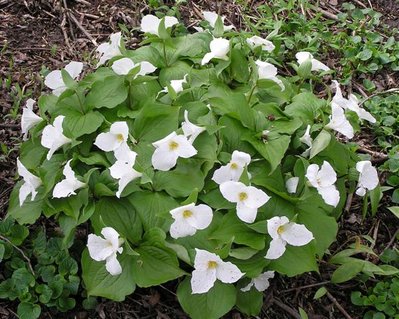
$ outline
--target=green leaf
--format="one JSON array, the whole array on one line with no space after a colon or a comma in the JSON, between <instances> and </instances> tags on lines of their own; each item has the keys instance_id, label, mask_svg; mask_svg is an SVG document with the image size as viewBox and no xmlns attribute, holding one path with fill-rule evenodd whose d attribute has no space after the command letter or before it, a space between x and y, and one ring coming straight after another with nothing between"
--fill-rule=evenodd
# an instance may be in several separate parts
<instances>
[{"instance_id":1,"label":"green leaf","mask_svg":"<svg viewBox=\"0 0 399 319\"><path fill-rule=\"evenodd\" d=\"M304 121L304 123L312 125L315 119L318 118L319 110L326 104L326 100L318 99L312 92L306 92L298 94L294 97L292 103L288 105L285 109L285 113L290 116L299 118Z\"/></svg>"},{"instance_id":2,"label":"green leaf","mask_svg":"<svg viewBox=\"0 0 399 319\"><path fill-rule=\"evenodd\" d=\"M399 206L391 206L393 207L388 207L388 210L392 212L398 219L399 217Z\"/></svg>"},{"instance_id":3,"label":"green leaf","mask_svg":"<svg viewBox=\"0 0 399 319\"><path fill-rule=\"evenodd\" d=\"M324 130L322 130L318 135L313 142L312 147L310 151L310 155L309 159L311 159L326 148L327 148L329 144L331 139L331 135L328 131Z\"/></svg>"},{"instance_id":4,"label":"green leaf","mask_svg":"<svg viewBox=\"0 0 399 319\"><path fill-rule=\"evenodd\" d=\"M18 306L17 311L18 317L21 319L34 319L39 318L39 317L41 313L41 308L39 305L30 303L28 302L21 302Z\"/></svg>"},{"instance_id":5,"label":"green leaf","mask_svg":"<svg viewBox=\"0 0 399 319\"><path fill-rule=\"evenodd\" d=\"M70 133L69 135L74 138L77 138L83 135L92 133L96 131L101 125L104 119L101 113L96 111L83 114L81 112L71 109L63 111L65 118L63 122L63 126L66 131Z\"/></svg>"},{"instance_id":6,"label":"green leaf","mask_svg":"<svg viewBox=\"0 0 399 319\"><path fill-rule=\"evenodd\" d=\"M369 192L371 207L371 211L373 217L377 212L380 201L382 198L382 193L380 185L377 186L377 187L370 191Z\"/></svg>"},{"instance_id":7,"label":"green leaf","mask_svg":"<svg viewBox=\"0 0 399 319\"><path fill-rule=\"evenodd\" d=\"M49 149L43 147L39 138L32 138L27 141L23 142L20 149L20 160L27 169L36 169L41 164L45 157Z\"/></svg>"},{"instance_id":8,"label":"green leaf","mask_svg":"<svg viewBox=\"0 0 399 319\"><path fill-rule=\"evenodd\" d=\"M114 276L109 274L105 267L105 262L98 262L93 260L89 255L87 248L82 252L82 276L88 296L98 296L107 298L116 301L123 301L127 295L130 295L134 291L136 286L133 279L133 269L132 265L134 261L131 256L124 254L116 256L121 265L122 269L122 274Z\"/></svg>"},{"instance_id":9,"label":"green leaf","mask_svg":"<svg viewBox=\"0 0 399 319\"><path fill-rule=\"evenodd\" d=\"M317 299L316 300L321 298L322 297L327 293L327 289L323 286L319 288L316 292L313 298L313 299Z\"/></svg>"},{"instance_id":10,"label":"green leaf","mask_svg":"<svg viewBox=\"0 0 399 319\"><path fill-rule=\"evenodd\" d=\"M187 278L180 283L177 289L177 297L184 311L188 313L192 319L218 319L230 311L236 303L236 291L233 285L224 284L217 281L213 287L207 293L201 294L192 294L191 286L189 278Z\"/></svg>"},{"instance_id":11,"label":"green leaf","mask_svg":"<svg viewBox=\"0 0 399 319\"><path fill-rule=\"evenodd\" d=\"M360 52L357 56L360 60L365 61L369 60L372 56L372 51L368 49L364 49L364 50Z\"/></svg>"},{"instance_id":12,"label":"green leaf","mask_svg":"<svg viewBox=\"0 0 399 319\"><path fill-rule=\"evenodd\" d=\"M303 78L306 79L310 77L311 75L312 64L311 59L307 59L306 61L301 64L300 65L297 70L298 75Z\"/></svg>"},{"instance_id":13,"label":"green leaf","mask_svg":"<svg viewBox=\"0 0 399 319\"><path fill-rule=\"evenodd\" d=\"M307 319L309 318L306 312L300 307L298 308L301 319Z\"/></svg>"},{"instance_id":14,"label":"green leaf","mask_svg":"<svg viewBox=\"0 0 399 319\"><path fill-rule=\"evenodd\" d=\"M224 32L224 24L222 19L218 14L217 20L216 20L213 32L214 37L222 37Z\"/></svg>"},{"instance_id":15,"label":"green leaf","mask_svg":"<svg viewBox=\"0 0 399 319\"><path fill-rule=\"evenodd\" d=\"M120 76L109 76L103 80L94 83L91 90L88 94L85 103L96 108L106 107L107 108L113 108L125 101L128 95L128 88L125 82L125 78Z\"/></svg>"},{"instance_id":16,"label":"green leaf","mask_svg":"<svg viewBox=\"0 0 399 319\"><path fill-rule=\"evenodd\" d=\"M242 83L246 83L247 82L249 77L249 73L248 62L244 54L243 50L233 48L230 55L231 59L231 65L230 63L231 73L232 77L238 82Z\"/></svg>"},{"instance_id":17,"label":"green leaf","mask_svg":"<svg viewBox=\"0 0 399 319\"><path fill-rule=\"evenodd\" d=\"M337 284L340 283L345 282L353 278L363 270L364 264L360 262L350 262L342 265L337 268L332 275L331 280L332 282Z\"/></svg>"},{"instance_id":18,"label":"green leaf","mask_svg":"<svg viewBox=\"0 0 399 319\"><path fill-rule=\"evenodd\" d=\"M0 243L0 262L2 262L4 255L5 251L5 247L3 243L1 241Z\"/></svg>"},{"instance_id":19,"label":"green leaf","mask_svg":"<svg viewBox=\"0 0 399 319\"><path fill-rule=\"evenodd\" d=\"M263 293L252 287L249 292L244 292L239 289L237 289L237 298L236 305L240 311L244 313L249 316L255 316L255 317L259 315L262 307L263 305Z\"/></svg>"}]
</instances>

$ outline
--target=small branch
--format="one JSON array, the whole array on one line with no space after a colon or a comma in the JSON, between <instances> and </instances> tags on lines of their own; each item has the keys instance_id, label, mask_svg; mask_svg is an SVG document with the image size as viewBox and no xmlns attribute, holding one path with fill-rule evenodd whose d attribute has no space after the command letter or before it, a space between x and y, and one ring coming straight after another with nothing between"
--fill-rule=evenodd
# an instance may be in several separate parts
<instances>
[{"instance_id":1,"label":"small branch","mask_svg":"<svg viewBox=\"0 0 399 319\"><path fill-rule=\"evenodd\" d=\"M280 301L274 298L272 300L273 305L274 304L288 313L294 318L297 319L301 319L301 318L298 312L293 309Z\"/></svg>"},{"instance_id":2,"label":"small branch","mask_svg":"<svg viewBox=\"0 0 399 319\"><path fill-rule=\"evenodd\" d=\"M319 12L324 16L330 19L337 21L339 21L339 17L338 19L337 15L331 13L325 10L315 6L316 7L313 7L314 10Z\"/></svg>"},{"instance_id":3,"label":"small branch","mask_svg":"<svg viewBox=\"0 0 399 319\"><path fill-rule=\"evenodd\" d=\"M388 89L388 90L375 93L369 96L359 103L359 106L363 105L365 102L372 98L376 96L385 94L390 93L399 92L399 88L390 88L392 89Z\"/></svg>"},{"instance_id":4,"label":"small branch","mask_svg":"<svg viewBox=\"0 0 399 319\"><path fill-rule=\"evenodd\" d=\"M344 210L347 212L351 211L350 210L353 198L353 193L349 193L347 197L346 205L345 206Z\"/></svg>"},{"instance_id":5,"label":"small branch","mask_svg":"<svg viewBox=\"0 0 399 319\"><path fill-rule=\"evenodd\" d=\"M395 242L396 238L399 233L399 229L397 229L395 233L394 233L392 237L386 246L385 249L387 249Z\"/></svg>"},{"instance_id":6,"label":"small branch","mask_svg":"<svg viewBox=\"0 0 399 319\"><path fill-rule=\"evenodd\" d=\"M385 154L380 152L374 151L368 149L363 147L359 147L357 150L358 152L368 154L375 158L373 161L374 162L383 162L387 160L388 159L388 155Z\"/></svg>"},{"instance_id":7,"label":"small branch","mask_svg":"<svg viewBox=\"0 0 399 319\"><path fill-rule=\"evenodd\" d=\"M311 288L325 285L330 283L330 281L329 281L318 282L320 283L311 284L294 288L292 288L281 291L283 293L292 292L290 291L295 291L303 289Z\"/></svg>"},{"instance_id":8,"label":"small branch","mask_svg":"<svg viewBox=\"0 0 399 319\"><path fill-rule=\"evenodd\" d=\"M0 123L0 128L4 128L14 130L19 130L20 128L20 124L8 123Z\"/></svg>"},{"instance_id":9,"label":"small branch","mask_svg":"<svg viewBox=\"0 0 399 319\"><path fill-rule=\"evenodd\" d=\"M21 249L15 245L7 238L1 235L0 234L0 239L7 242L20 253L27 262L30 270L34 277L35 276L36 276L32 266L31 263L30 259L26 256L22 249Z\"/></svg>"},{"instance_id":10,"label":"small branch","mask_svg":"<svg viewBox=\"0 0 399 319\"><path fill-rule=\"evenodd\" d=\"M99 46L98 45L96 41L91 35L79 22L73 14L73 13L69 11L67 13L70 18L76 25L86 36L95 46Z\"/></svg>"},{"instance_id":11,"label":"small branch","mask_svg":"<svg viewBox=\"0 0 399 319\"><path fill-rule=\"evenodd\" d=\"M346 311L338 302L335 298L334 296L333 296L327 291L326 295L334 304L343 315L346 319L353 319Z\"/></svg>"}]
</instances>

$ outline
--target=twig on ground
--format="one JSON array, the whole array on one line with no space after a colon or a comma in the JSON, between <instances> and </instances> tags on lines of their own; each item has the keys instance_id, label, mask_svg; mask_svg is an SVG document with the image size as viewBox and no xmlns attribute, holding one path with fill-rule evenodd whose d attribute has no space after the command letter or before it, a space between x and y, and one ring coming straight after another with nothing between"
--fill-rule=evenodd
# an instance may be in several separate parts
<instances>
[{"instance_id":1,"label":"twig on ground","mask_svg":"<svg viewBox=\"0 0 399 319\"><path fill-rule=\"evenodd\" d=\"M374 163L378 163L386 161L388 159L388 155L380 152L370 150L364 147L359 147L357 150L358 152L368 154L375 158L371 160Z\"/></svg>"},{"instance_id":2,"label":"twig on ground","mask_svg":"<svg viewBox=\"0 0 399 319\"><path fill-rule=\"evenodd\" d=\"M319 12L324 16L328 18L333 20L338 21L339 19L336 15L325 10L319 7L315 6L313 8L314 10Z\"/></svg>"},{"instance_id":3,"label":"twig on ground","mask_svg":"<svg viewBox=\"0 0 399 319\"><path fill-rule=\"evenodd\" d=\"M79 22L76 18L71 11L68 11L67 13L70 18L76 25L86 36L95 46L99 46L98 45L96 41L91 35Z\"/></svg>"},{"instance_id":4,"label":"twig on ground","mask_svg":"<svg viewBox=\"0 0 399 319\"><path fill-rule=\"evenodd\" d=\"M0 123L0 128L5 128L13 130L19 130L20 128L20 124L10 123Z\"/></svg>"},{"instance_id":5,"label":"twig on ground","mask_svg":"<svg viewBox=\"0 0 399 319\"><path fill-rule=\"evenodd\" d=\"M386 249L387 249L395 242L396 238L399 233L399 227L393 235L389 242L387 244L385 248Z\"/></svg>"},{"instance_id":6,"label":"twig on ground","mask_svg":"<svg viewBox=\"0 0 399 319\"><path fill-rule=\"evenodd\" d=\"M352 0L360 6L366 9L368 7L360 1L358 0Z\"/></svg>"},{"instance_id":7,"label":"twig on ground","mask_svg":"<svg viewBox=\"0 0 399 319\"><path fill-rule=\"evenodd\" d=\"M347 197L347 198L344 210L347 212L351 211L350 210L353 198L353 193L349 193Z\"/></svg>"},{"instance_id":8,"label":"twig on ground","mask_svg":"<svg viewBox=\"0 0 399 319\"><path fill-rule=\"evenodd\" d=\"M335 297L331 295L331 293L327 291L326 295L334 304L343 315L346 319L353 319L346 311L338 302Z\"/></svg>"},{"instance_id":9,"label":"twig on ground","mask_svg":"<svg viewBox=\"0 0 399 319\"><path fill-rule=\"evenodd\" d=\"M392 89L387 89L389 90L379 92L372 94L359 103L359 107L360 106L366 102L368 100L376 96L386 94L388 93L399 92L399 88L390 88Z\"/></svg>"},{"instance_id":10,"label":"twig on ground","mask_svg":"<svg viewBox=\"0 0 399 319\"><path fill-rule=\"evenodd\" d=\"M368 96L364 91L362 87L362 86L355 82L353 82L353 84L356 88L361 94L364 98L368 98Z\"/></svg>"},{"instance_id":11,"label":"twig on ground","mask_svg":"<svg viewBox=\"0 0 399 319\"><path fill-rule=\"evenodd\" d=\"M329 281L318 282L320 283L311 284L294 288L292 288L280 291L283 293L285 293L298 290L310 288L321 286L325 285L330 283L330 281Z\"/></svg>"},{"instance_id":12,"label":"twig on ground","mask_svg":"<svg viewBox=\"0 0 399 319\"><path fill-rule=\"evenodd\" d=\"M301 319L299 313L292 308L288 306L282 302L274 298L273 297L272 303L274 304L288 313L293 317L297 319Z\"/></svg>"},{"instance_id":13,"label":"twig on ground","mask_svg":"<svg viewBox=\"0 0 399 319\"><path fill-rule=\"evenodd\" d=\"M1 235L0 234L0 239L7 242L20 253L27 262L28 264L28 266L32 274L35 276L35 273L31 264L31 262L30 260L23 251L23 250L18 247L12 243L9 239Z\"/></svg>"}]
</instances>

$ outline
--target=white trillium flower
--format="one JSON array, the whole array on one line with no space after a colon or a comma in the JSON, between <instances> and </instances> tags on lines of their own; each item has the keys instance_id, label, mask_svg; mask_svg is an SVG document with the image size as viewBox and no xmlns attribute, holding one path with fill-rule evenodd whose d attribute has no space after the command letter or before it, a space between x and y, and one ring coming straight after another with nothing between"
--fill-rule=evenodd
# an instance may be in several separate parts
<instances>
[{"instance_id":1,"label":"white trillium flower","mask_svg":"<svg viewBox=\"0 0 399 319\"><path fill-rule=\"evenodd\" d=\"M110 131L106 133L100 133L97 137L94 143L97 147L106 152L113 151L117 150L121 145L127 142L128 137L129 133L129 129L127 123L123 121L119 121L113 123L110 128Z\"/></svg>"},{"instance_id":2,"label":"white trillium flower","mask_svg":"<svg viewBox=\"0 0 399 319\"><path fill-rule=\"evenodd\" d=\"M229 53L230 49L230 44L229 40L222 38L214 38L210 43L210 48L211 52L207 53L206 53L201 62L201 66L202 65L208 64L211 59L215 58L224 60L228 60L230 58L226 55Z\"/></svg>"},{"instance_id":3,"label":"white trillium flower","mask_svg":"<svg viewBox=\"0 0 399 319\"><path fill-rule=\"evenodd\" d=\"M60 96L66 89L67 91L67 87L62 77L62 74L60 70L56 70L51 72L45 77L45 79L44 84L48 87L53 90L53 94L57 96ZM73 78L71 79L76 79L80 74L81 73L83 68L83 63L81 62L77 62L73 61L64 67L65 71Z\"/></svg>"},{"instance_id":4,"label":"white trillium flower","mask_svg":"<svg viewBox=\"0 0 399 319\"><path fill-rule=\"evenodd\" d=\"M312 146L313 139L311 138L310 131L311 127L312 126L308 125L304 134L299 140L303 143L307 145L308 147L301 155L305 157L309 156Z\"/></svg>"},{"instance_id":5,"label":"white trillium flower","mask_svg":"<svg viewBox=\"0 0 399 319\"><path fill-rule=\"evenodd\" d=\"M139 76L143 76L154 72L157 68L149 62L145 61L140 62L136 64L129 58L123 58L116 61L112 64L112 68L115 73L119 75L126 75L134 68L138 66L140 66L140 70L139 71L135 76L136 79L138 75Z\"/></svg>"},{"instance_id":6,"label":"white trillium flower","mask_svg":"<svg viewBox=\"0 0 399 319\"><path fill-rule=\"evenodd\" d=\"M55 119L52 125L50 124L46 126L43 130L42 134L41 143L42 146L49 149L47 156L47 160L50 160L55 151L64 145L71 142L72 140L63 135L63 129L62 124L65 117L59 114Z\"/></svg>"},{"instance_id":7,"label":"white trillium flower","mask_svg":"<svg viewBox=\"0 0 399 319\"><path fill-rule=\"evenodd\" d=\"M90 257L96 261L106 261L106 270L112 275L119 275L122 271L121 265L117 259L117 253L121 254L123 251L123 247L120 247L120 242L119 235L116 230L111 227L106 227L102 229L101 234L105 237L98 236L94 234L88 234L88 241L87 245Z\"/></svg>"},{"instance_id":8,"label":"white trillium flower","mask_svg":"<svg viewBox=\"0 0 399 319\"><path fill-rule=\"evenodd\" d=\"M38 177L29 172L25 166L20 162L19 158L17 158L17 162L18 174L23 178L24 182L21 186L19 190L19 202L21 207L29 194L31 194L31 200L32 202L35 198L37 194L37 189L42 183L41 179Z\"/></svg>"},{"instance_id":9,"label":"white trillium flower","mask_svg":"<svg viewBox=\"0 0 399 319\"><path fill-rule=\"evenodd\" d=\"M271 41L267 40L255 35L247 39L246 40L247 44L253 49L257 47L261 46L263 51L272 52L275 48L274 44Z\"/></svg>"},{"instance_id":10,"label":"white trillium flower","mask_svg":"<svg viewBox=\"0 0 399 319\"><path fill-rule=\"evenodd\" d=\"M299 181L299 177L292 177L287 180L285 185L288 192L288 193L293 194L297 193L296 192Z\"/></svg>"},{"instance_id":11,"label":"white trillium flower","mask_svg":"<svg viewBox=\"0 0 399 319\"><path fill-rule=\"evenodd\" d=\"M326 127L334 130L342 134L348 138L349 139L353 138L354 134L354 130L350 123L346 118L344 112L344 111L339 105L334 102L331 102L332 113L329 118L330 118L330 122L326 125Z\"/></svg>"},{"instance_id":12,"label":"white trillium flower","mask_svg":"<svg viewBox=\"0 0 399 319\"><path fill-rule=\"evenodd\" d=\"M142 18L141 23L141 31L145 33L155 34L153 35L159 36L159 26L161 21L162 20L157 17L153 15L147 15ZM177 19L174 17L169 16L165 16L164 19L165 27L166 29L171 27L179 23Z\"/></svg>"},{"instance_id":13,"label":"white trillium flower","mask_svg":"<svg viewBox=\"0 0 399 319\"><path fill-rule=\"evenodd\" d=\"M313 234L303 225L290 222L288 218L284 216L280 217L277 216L272 218L267 221L267 229L269 234L272 238L270 245L265 258L272 260L277 259L283 255L286 249L287 244L294 246L303 246L307 244L314 239Z\"/></svg>"},{"instance_id":14,"label":"white trillium flower","mask_svg":"<svg viewBox=\"0 0 399 319\"><path fill-rule=\"evenodd\" d=\"M210 25L213 29L215 27L217 19L219 16L217 13L208 11L202 11L204 18ZM229 31L233 29L235 27L232 25L228 26L224 26L224 31ZM220 17L223 23L224 23L225 18L226 17L222 16Z\"/></svg>"},{"instance_id":15,"label":"white trillium flower","mask_svg":"<svg viewBox=\"0 0 399 319\"><path fill-rule=\"evenodd\" d=\"M56 184L53 190L53 197L56 198L61 198L68 197L72 195L76 195L75 191L85 186L86 184L82 182L79 181L75 176L75 174L71 168L70 165L71 160L69 160L66 164L63 170L63 174L66 178Z\"/></svg>"},{"instance_id":16,"label":"white trillium flower","mask_svg":"<svg viewBox=\"0 0 399 319\"><path fill-rule=\"evenodd\" d=\"M200 294L208 292L213 287L215 282L217 279L224 283L232 283L236 282L244 275L237 266L229 262L225 262L217 255L204 250L196 249L196 254L194 264L195 269L192 273L191 284L192 294Z\"/></svg>"},{"instance_id":17,"label":"white trillium flower","mask_svg":"<svg viewBox=\"0 0 399 319\"><path fill-rule=\"evenodd\" d=\"M309 181L312 186L316 188L318 192L322 197L326 204L336 207L338 204L340 199L340 195L334 184L337 179L336 173L328 161L324 161L320 169L317 164L311 164L307 169L306 177Z\"/></svg>"},{"instance_id":18,"label":"white trillium flower","mask_svg":"<svg viewBox=\"0 0 399 319\"><path fill-rule=\"evenodd\" d=\"M280 87L282 92L285 88L285 87L281 80L277 78L277 68L273 65L267 62L262 61L260 60L255 61L258 69L258 76L260 80L263 79L270 80L276 82Z\"/></svg>"},{"instance_id":19,"label":"white trillium flower","mask_svg":"<svg viewBox=\"0 0 399 319\"><path fill-rule=\"evenodd\" d=\"M315 59L311 53L307 52L297 52L295 56L299 65L300 65L308 60L310 60L312 65L311 71L316 71L320 70L325 71L329 71L330 69L328 66L319 61Z\"/></svg>"},{"instance_id":20,"label":"white trillium flower","mask_svg":"<svg viewBox=\"0 0 399 319\"><path fill-rule=\"evenodd\" d=\"M212 179L214 181L219 185L225 182L230 181L234 181L238 182L243 172L245 167L251 162L251 158L249 154L235 150L232 154L231 160L228 164L221 167L214 172Z\"/></svg>"},{"instance_id":21,"label":"white trillium flower","mask_svg":"<svg viewBox=\"0 0 399 319\"><path fill-rule=\"evenodd\" d=\"M123 143L120 147L116 149L114 153L116 161L110 168L110 173L112 177L119 180L118 183L119 187L117 193L116 191L116 195L119 199L121 194L124 189L130 182L139 177L142 176L142 173L136 171L133 167L136 159L137 153L133 151L131 151L127 144L128 143Z\"/></svg>"},{"instance_id":22,"label":"white trillium flower","mask_svg":"<svg viewBox=\"0 0 399 319\"><path fill-rule=\"evenodd\" d=\"M238 218L243 221L247 223L251 223L255 221L257 214L257 209L265 204L270 198L265 192L252 186L247 186L240 182L231 181L227 181L220 185L220 190L224 198L230 202L237 203L236 209Z\"/></svg>"},{"instance_id":23,"label":"white trillium flower","mask_svg":"<svg viewBox=\"0 0 399 319\"><path fill-rule=\"evenodd\" d=\"M202 204L195 206L195 203L190 203L190 204L176 208L170 211L170 213L175 221L171 224L170 233L171 237L176 239L182 237L190 236L195 234L197 230L201 230L207 228L210 224L212 220L213 216L212 210L209 206Z\"/></svg>"},{"instance_id":24,"label":"white trillium flower","mask_svg":"<svg viewBox=\"0 0 399 319\"><path fill-rule=\"evenodd\" d=\"M188 74L187 74L182 78L184 79L178 80L171 80L170 85L175 92L177 94L183 91L184 90L183 85L185 83L187 83L187 78ZM169 93L169 90L167 85L166 87L158 93L158 95L163 92L168 93Z\"/></svg>"},{"instance_id":25,"label":"white trillium flower","mask_svg":"<svg viewBox=\"0 0 399 319\"><path fill-rule=\"evenodd\" d=\"M192 144L198 136L200 134L206 130L206 128L202 127L200 127L190 122L188 116L188 111L186 110L185 109L184 114L185 121L183 121L181 125L184 135L185 136L187 137L189 142Z\"/></svg>"},{"instance_id":26,"label":"white trillium flower","mask_svg":"<svg viewBox=\"0 0 399 319\"><path fill-rule=\"evenodd\" d=\"M33 107L36 102L32 99L28 99L26 102L26 106L23 109L23 111L21 119L21 130L23 135L23 139L26 140L27 138L28 131L43 120L40 116L36 115L33 111Z\"/></svg>"},{"instance_id":27,"label":"white trillium flower","mask_svg":"<svg viewBox=\"0 0 399 319\"><path fill-rule=\"evenodd\" d=\"M258 277L252 279L250 283L246 286L240 289L241 291L246 292L250 291L250 289L254 286L259 292L263 292L264 291L270 286L269 279L275 278L274 277L276 272L272 271L266 271L258 276Z\"/></svg>"},{"instance_id":28,"label":"white trillium flower","mask_svg":"<svg viewBox=\"0 0 399 319\"><path fill-rule=\"evenodd\" d=\"M179 157L189 158L197 154L197 151L188 140L184 135L177 135L174 131L171 134L160 140L153 143L153 146L156 148L152 156L152 164L154 168L163 171L167 171L175 166Z\"/></svg>"},{"instance_id":29,"label":"white trillium flower","mask_svg":"<svg viewBox=\"0 0 399 319\"><path fill-rule=\"evenodd\" d=\"M103 43L98 46L96 50L99 54L100 58L98 63L97 66L98 67L102 65L107 61L117 56L122 55L121 51L120 50L121 38L122 40L121 32L119 32L110 35L110 41L106 43Z\"/></svg>"},{"instance_id":30,"label":"white trillium flower","mask_svg":"<svg viewBox=\"0 0 399 319\"><path fill-rule=\"evenodd\" d=\"M356 163L356 169L360 174L359 173L358 189L356 190L356 194L360 196L364 196L365 195L367 190L372 190L376 188L378 186L379 182L378 174L376 168L372 166L371 162L369 161L361 161Z\"/></svg>"}]
</instances>

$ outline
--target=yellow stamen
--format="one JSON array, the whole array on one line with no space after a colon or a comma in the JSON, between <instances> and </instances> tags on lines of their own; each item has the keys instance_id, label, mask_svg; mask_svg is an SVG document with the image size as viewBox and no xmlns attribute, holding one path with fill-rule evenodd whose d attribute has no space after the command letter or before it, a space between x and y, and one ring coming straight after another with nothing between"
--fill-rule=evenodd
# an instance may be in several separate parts
<instances>
[{"instance_id":1,"label":"yellow stamen","mask_svg":"<svg viewBox=\"0 0 399 319\"><path fill-rule=\"evenodd\" d=\"M247 193L243 192L239 193L239 200L242 201L246 200L248 197Z\"/></svg>"},{"instance_id":2,"label":"yellow stamen","mask_svg":"<svg viewBox=\"0 0 399 319\"><path fill-rule=\"evenodd\" d=\"M177 142L173 141L172 141L170 142L169 143L169 150L170 150L172 151L177 149L179 145Z\"/></svg>"},{"instance_id":3,"label":"yellow stamen","mask_svg":"<svg viewBox=\"0 0 399 319\"><path fill-rule=\"evenodd\" d=\"M121 135L120 133L116 135L116 137L118 141L119 142L123 142L124 141L124 137L122 133Z\"/></svg>"},{"instance_id":4,"label":"yellow stamen","mask_svg":"<svg viewBox=\"0 0 399 319\"><path fill-rule=\"evenodd\" d=\"M237 164L233 162L233 163L230 164L230 168L234 170L238 169L238 165Z\"/></svg>"},{"instance_id":5,"label":"yellow stamen","mask_svg":"<svg viewBox=\"0 0 399 319\"><path fill-rule=\"evenodd\" d=\"M213 269L217 267L217 262L215 261L208 261L208 269Z\"/></svg>"},{"instance_id":6,"label":"yellow stamen","mask_svg":"<svg viewBox=\"0 0 399 319\"><path fill-rule=\"evenodd\" d=\"M192 211L188 210L184 210L183 213L183 217L186 218L191 217L193 215Z\"/></svg>"},{"instance_id":7,"label":"yellow stamen","mask_svg":"<svg viewBox=\"0 0 399 319\"><path fill-rule=\"evenodd\" d=\"M283 226L279 226L277 230L277 232L280 236L284 231L284 226L282 225Z\"/></svg>"}]
</instances>

